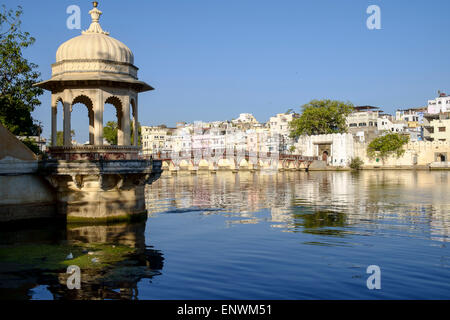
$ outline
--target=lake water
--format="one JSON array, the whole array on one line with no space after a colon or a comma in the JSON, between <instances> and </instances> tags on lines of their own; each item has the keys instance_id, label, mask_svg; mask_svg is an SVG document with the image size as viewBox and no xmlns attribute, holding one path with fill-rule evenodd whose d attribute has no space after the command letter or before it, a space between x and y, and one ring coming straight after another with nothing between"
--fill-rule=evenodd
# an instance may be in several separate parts
<instances>
[{"instance_id":1,"label":"lake water","mask_svg":"<svg viewBox=\"0 0 450 320\"><path fill-rule=\"evenodd\" d=\"M2 229L0 239L0 299L283 299L450 299L450 173L446 171L364 171L359 173L343 172L225 173L163 177L147 188L148 220L141 223L92 226L56 224L35 224L20 229L12 228ZM81 270L81 290L67 289L66 265L79 263ZM366 268L372 264L380 267L381 290L369 290L366 283L369 275ZM73 253L73 259L65 259L68 253Z\"/></svg>"}]
</instances>

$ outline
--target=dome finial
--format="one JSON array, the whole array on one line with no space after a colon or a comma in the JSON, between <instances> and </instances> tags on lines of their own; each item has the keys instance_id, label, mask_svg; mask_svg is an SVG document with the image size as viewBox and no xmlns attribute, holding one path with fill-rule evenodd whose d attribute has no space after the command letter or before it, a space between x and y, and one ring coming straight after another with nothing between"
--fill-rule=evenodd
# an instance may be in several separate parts
<instances>
[{"instance_id":1,"label":"dome finial","mask_svg":"<svg viewBox=\"0 0 450 320\"><path fill-rule=\"evenodd\" d=\"M97 1L93 1L93 6L94 8L89 12L90 16L91 14L92 22L88 30L82 32L82 34L100 33L101 34L109 35L109 32L107 32L103 31L99 23L100 16L103 15L101 11L97 9L98 3Z\"/></svg>"}]
</instances>

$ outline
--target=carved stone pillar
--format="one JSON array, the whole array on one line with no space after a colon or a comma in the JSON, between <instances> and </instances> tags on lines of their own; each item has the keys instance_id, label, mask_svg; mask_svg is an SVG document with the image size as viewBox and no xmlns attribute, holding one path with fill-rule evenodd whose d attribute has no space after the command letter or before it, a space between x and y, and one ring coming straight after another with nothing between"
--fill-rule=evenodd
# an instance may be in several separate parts
<instances>
[{"instance_id":1,"label":"carved stone pillar","mask_svg":"<svg viewBox=\"0 0 450 320\"><path fill-rule=\"evenodd\" d=\"M57 102L52 105L52 117L51 121L52 125L51 140L51 144L53 147L57 145Z\"/></svg>"},{"instance_id":2,"label":"carved stone pillar","mask_svg":"<svg viewBox=\"0 0 450 320\"><path fill-rule=\"evenodd\" d=\"M91 109L90 107L88 110L89 122L89 143L90 145L94 145L95 143L94 136L95 138L94 127L95 129L94 117L95 113L94 115L93 105Z\"/></svg>"},{"instance_id":3,"label":"carved stone pillar","mask_svg":"<svg viewBox=\"0 0 450 320\"><path fill-rule=\"evenodd\" d=\"M66 99L63 104L64 123L63 134L64 146L70 146L72 145L71 126L71 112L72 107L71 103L69 99Z\"/></svg>"},{"instance_id":4,"label":"carved stone pillar","mask_svg":"<svg viewBox=\"0 0 450 320\"><path fill-rule=\"evenodd\" d=\"M117 124L118 128L117 133L118 137L117 138L117 143L119 146L123 146L124 144L124 138L122 126L123 126L122 119L123 119L123 115L122 110L117 110Z\"/></svg>"},{"instance_id":5,"label":"carved stone pillar","mask_svg":"<svg viewBox=\"0 0 450 320\"><path fill-rule=\"evenodd\" d=\"M129 96L125 96L124 98L123 96L122 118L123 141L123 145L126 146L130 146L131 144L130 119L130 100Z\"/></svg>"},{"instance_id":6,"label":"carved stone pillar","mask_svg":"<svg viewBox=\"0 0 450 320\"><path fill-rule=\"evenodd\" d=\"M137 147L138 145L139 137L138 128L139 130L138 113L138 108L137 95L134 100L133 111L133 122L134 138L133 145Z\"/></svg>"},{"instance_id":7,"label":"carved stone pillar","mask_svg":"<svg viewBox=\"0 0 450 320\"><path fill-rule=\"evenodd\" d=\"M94 100L94 139L95 145L103 145L103 115L104 105L103 96L103 92L100 88L99 90L98 88L96 96Z\"/></svg>"}]
</instances>

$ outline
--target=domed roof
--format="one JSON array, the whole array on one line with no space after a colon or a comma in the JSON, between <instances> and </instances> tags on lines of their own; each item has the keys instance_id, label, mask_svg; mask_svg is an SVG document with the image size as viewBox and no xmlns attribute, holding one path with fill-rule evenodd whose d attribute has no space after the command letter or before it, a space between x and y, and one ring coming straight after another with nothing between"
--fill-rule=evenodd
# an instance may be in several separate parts
<instances>
[{"instance_id":1,"label":"domed roof","mask_svg":"<svg viewBox=\"0 0 450 320\"><path fill-rule=\"evenodd\" d=\"M82 83L84 86L89 85L99 86L101 83L111 85L125 85L133 88L138 92L153 90L153 88L145 82L139 81L138 76L138 69L134 64L134 56L131 50L123 43L109 36L108 32L103 31L99 23L99 19L102 13L97 7L99 2L93 1L94 8L89 12L92 18L92 22L88 30L82 32L82 35L73 38L62 44L58 49L56 55L56 63L52 64L52 78L34 85L49 90L62 90L69 82L72 86Z\"/></svg>"},{"instance_id":2,"label":"domed roof","mask_svg":"<svg viewBox=\"0 0 450 320\"><path fill-rule=\"evenodd\" d=\"M125 63L134 64L134 57L132 51L123 43L107 35L98 33L84 33L84 34L71 39L61 45L58 49L56 55L56 63L69 60L106 60Z\"/></svg>"},{"instance_id":3,"label":"domed roof","mask_svg":"<svg viewBox=\"0 0 450 320\"><path fill-rule=\"evenodd\" d=\"M109 36L108 32L103 31L99 23L99 19L102 14L100 10L97 9L97 3L94 1L94 8L89 12L92 18L92 22L88 30L82 32L82 35L78 36L67 41L58 48L56 55L56 63L69 60L105 60L130 64L134 64L134 57L132 51L123 43Z\"/></svg>"}]
</instances>

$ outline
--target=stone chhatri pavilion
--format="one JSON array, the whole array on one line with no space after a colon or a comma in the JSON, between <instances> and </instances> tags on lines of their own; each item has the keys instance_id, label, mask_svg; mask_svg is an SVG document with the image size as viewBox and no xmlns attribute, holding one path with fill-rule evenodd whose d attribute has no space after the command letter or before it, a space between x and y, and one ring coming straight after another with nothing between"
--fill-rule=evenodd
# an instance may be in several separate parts
<instances>
[{"instance_id":1,"label":"stone chhatri pavilion","mask_svg":"<svg viewBox=\"0 0 450 320\"><path fill-rule=\"evenodd\" d=\"M138 80L138 69L134 64L134 56L131 50L123 43L113 38L103 30L99 23L102 12L97 8L98 3L94 2L94 8L89 12L92 18L92 22L88 30L64 43L58 49L56 55L56 62L52 66L52 79L37 84L35 85L52 92L52 152L55 157L76 160L91 155L94 150L96 155L102 155L112 157L129 159L137 156L137 138L131 146L131 125L136 133L138 129L138 93L153 90L151 86L144 82ZM77 103L82 103L87 107L89 118L89 146L71 146L71 116L72 106ZM103 145L103 113L105 104L112 104L116 109L118 128L118 146L112 149ZM60 101L63 105L64 141L64 147L60 148L56 147L57 135L57 106ZM132 115L133 121L129 120Z\"/></svg>"},{"instance_id":2,"label":"stone chhatri pavilion","mask_svg":"<svg viewBox=\"0 0 450 320\"><path fill-rule=\"evenodd\" d=\"M138 69L134 64L133 52L121 42L111 37L102 28L98 22L102 13L97 7L99 2L93 2L94 8L89 12L92 18L91 26L80 35L62 44L57 50L56 63L52 65L52 78L35 85L52 92L52 144L50 151L52 159L40 163L40 172L57 191L57 214L66 216L69 221L95 220L95 221L128 219L135 215L145 214L145 184L157 179L161 173L161 163L157 161L138 160L138 138L131 146L131 127L138 133L138 93L153 90L151 86L139 80L137 75ZM89 145L71 146L71 116L72 106L77 103L82 103L87 107L89 118ZM118 128L118 146L103 145L103 113L105 104L111 104L116 108ZM63 105L64 146L57 146L57 106L60 101Z\"/></svg>"}]
</instances>

